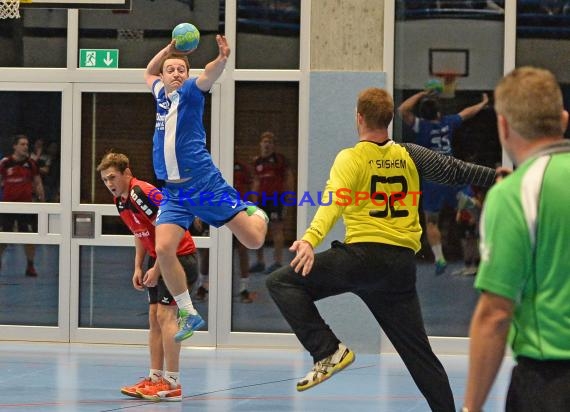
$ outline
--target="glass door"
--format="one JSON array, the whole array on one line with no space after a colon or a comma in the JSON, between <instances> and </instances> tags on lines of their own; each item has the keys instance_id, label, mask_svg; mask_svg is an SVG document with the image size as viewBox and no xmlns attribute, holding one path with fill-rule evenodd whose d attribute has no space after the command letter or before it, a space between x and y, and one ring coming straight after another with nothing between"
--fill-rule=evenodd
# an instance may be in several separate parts
<instances>
[{"instance_id":1,"label":"glass door","mask_svg":"<svg viewBox=\"0 0 570 412\"><path fill-rule=\"evenodd\" d=\"M79 113L74 115L72 167L74 171L71 184L73 191L72 198L70 264L71 273L70 322L71 326L70 339L75 342L127 343L146 344L148 325L148 302L146 293L134 289L131 282L134 265L134 239L119 218L111 195L101 180L96 168L104 154L111 150L123 153L129 157L133 176L157 186L152 164L152 138L155 120L154 101L146 86L137 84L74 84L73 105ZM207 99L205 118L210 149L216 163L218 158L219 134L219 88L217 84ZM197 308L207 321L207 328L197 333L187 344L203 346L215 346L215 293L210 299L196 303ZM200 264L209 265L210 285L216 285L217 261L214 245L217 239L217 230L211 230L209 235L194 237L201 256Z\"/></svg>"},{"instance_id":2,"label":"glass door","mask_svg":"<svg viewBox=\"0 0 570 412\"><path fill-rule=\"evenodd\" d=\"M0 92L0 99L5 110L0 115L0 252L0 300L2 307L0 314L0 333L4 339L22 340L67 341L69 336L69 294L70 274L69 267L70 197L69 187L71 164L71 85L60 83L5 83ZM30 72L30 77L41 78Z\"/></svg>"}]
</instances>

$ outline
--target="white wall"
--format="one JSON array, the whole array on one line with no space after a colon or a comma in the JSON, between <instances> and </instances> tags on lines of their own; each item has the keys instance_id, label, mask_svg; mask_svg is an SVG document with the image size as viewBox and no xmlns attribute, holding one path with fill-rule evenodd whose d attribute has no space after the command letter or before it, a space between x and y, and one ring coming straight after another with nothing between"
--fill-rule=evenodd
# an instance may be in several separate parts
<instances>
[{"instance_id":1,"label":"white wall","mask_svg":"<svg viewBox=\"0 0 570 412\"><path fill-rule=\"evenodd\" d=\"M429 75L429 48L469 49L469 76L458 78L458 87L464 90L491 90L503 74L503 49L504 23L500 21L470 20L464 19L428 19L424 20L396 21L396 41L395 62L405 62L395 68L394 88L399 89L422 89L427 79L434 77ZM410 60L413 55L414 61Z\"/></svg>"}]
</instances>

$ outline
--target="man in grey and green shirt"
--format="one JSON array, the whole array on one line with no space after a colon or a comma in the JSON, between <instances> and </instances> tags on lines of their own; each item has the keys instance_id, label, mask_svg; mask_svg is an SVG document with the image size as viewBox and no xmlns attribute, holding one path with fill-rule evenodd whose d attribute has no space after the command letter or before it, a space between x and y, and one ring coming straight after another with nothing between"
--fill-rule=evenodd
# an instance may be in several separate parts
<instances>
[{"instance_id":1,"label":"man in grey and green shirt","mask_svg":"<svg viewBox=\"0 0 570 412\"><path fill-rule=\"evenodd\" d=\"M501 80L495 90L495 104L499 134L502 146L517 167L513 173L488 192L481 220L481 263L474 286L482 292L473 316L470 331L470 364L464 411L481 411L503 359L507 338L517 363L513 371L506 402L506 411L561 411L570 408L570 142L562 138L568 122L568 114L563 107L562 93L554 76L546 70L524 67L513 71Z\"/></svg>"}]
</instances>

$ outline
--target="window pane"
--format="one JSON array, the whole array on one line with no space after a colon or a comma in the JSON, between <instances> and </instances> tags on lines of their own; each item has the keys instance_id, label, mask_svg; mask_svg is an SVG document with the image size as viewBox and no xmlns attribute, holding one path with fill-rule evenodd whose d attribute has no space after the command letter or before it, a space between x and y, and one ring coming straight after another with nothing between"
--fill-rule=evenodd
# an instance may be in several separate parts
<instances>
[{"instance_id":1,"label":"window pane","mask_svg":"<svg viewBox=\"0 0 570 412\"><path fill-rule=\"evenodd\" d=\"M202 318L206 320L206 328L208 328L208 309L209 281L210 251L208 248L198 248L198 256L199 276L191 292L192 303ZM200 235L193 233L192 231L193 237L202 236L209 237L209 231L207 230Z\"/></svg>"},{"instance_id":2,"label":"window pane","mask_svg":"<svg viewBox=\"0 0 570 412\"><path fill-rule=\"evenodd\" d=\"M240 248L236 241L234 249L232 331L285 332L291 331L267 293L264 283L267 271L291 261L291 257L288 247L296 239L296 202L284 197L284 191L296 192L298 148L298 82L237 82L236 87L235 119L234 185L244 197L248 191L257 192L248 200L257 201L261 208L267 211L270 218L269 232L264 247L258 251L250 251ZM266 318L264 322L255 321L260 316Z\"/></svg>"},{"instance_id":3,"label":"window pane","mask_svg":"<svg viewBox=\"0 0 570 412\"><path fill-rule=\"evenodd\" d=\"M148 295L146 291L135 290L132 284L135 251L135 247L126 247L82 246L80 250L80 304L79 327L144 329L148 329ZM202 302L195 302L195 306L203 318L207 321L207 301ZM148 262L146 260L143 267L147 267Z\"/></svg>"},{"instance_id":4,"label":"window pane","mask_svg":"<svg viewBox=\"0 0 570 412\"><path fill-rule=\"evenodd\" d=\"M130 247L104 247L80 246L80 278L79 327L116 328L148 329L148 300L146 292L142 292L134 289L131 279L133 274L135 249Z\"/></svg>"},{"instance_id":5,"label":"window pane","mask_svg":"<svg viewBox=\"0 0 570 412\"><path fill-rule=\"evenodd\" d=\"M152 164L152 139L154 128L154 106L152 97L145 93L83 93L82 97L81 142L81 203L112 203L112 198L96 171L96 166L106 152L112 149L125 154L129 157L134 177L156 184Z\"/></svg>"},{"instance_id":6,"label":"window pane","mask_svg":"<svg viewBox=\"0 0 570 412\"><path fill-rule=\"evenodd\" d=\"M17 161L30 157L36 166L31 173L23 173L31 169L24 164L15 165L11 162L12 171L10 175L17 176L21 173L27 184L32 186L33 196L20 192L21 182L17 180L11 185L10 180L0 168L4 183L3 194L0 198L4 201L34 201L38 199L37 187L33 180L38 173L41 178L47 202L59 202L60 162L61 124L61 92L12 92L0 92L0 104L4 108L0 114L0 158L7 157ZM17 146L22 143L20 137L24 137L27 142L27 152Z\"/></svg>"},{"instance_id":7,"label":"window pane","mask_svg":"<svg viewBox=\"0 0 570 412\"><path fill-rule=\"evenodd\" d=\"M112 203L112 198L96 171L96 167L105 153L111 149L126 154L129 158L133 175L137 178L159 186L161 184L155 178L152 160L152 139L155 123L155 110L154 101L150 93L82 93L81 179L81 203L88 203L105 204ZM204 113L204 123L206 130L206 135L210 137L211 123L211 95L207 94ZM210 140L206 141L209 149Z\"/></svg>"},{"instance_id":8,"label":"window pane","mask_svg":"<svg viewBox=\"0 0 570 412\"><path fill-rule=\"evenodd\" d=\"M241 69L299 69L300 31L300 0L274 0L264 1L238 0L237 19L236 68Z\"/></svg>"},{"instance_id":9,"label":"window pane","mask_svg":"<svg viewBox=\"0 0 570 412\"><path fill-rule=\"evenodd\" d=\"M119 68L144 68L155 54L170 42L172 30L176 25L182 22L191 22L199 29L201 36L199 45L196 51L191 54L190 59L193 68L202 68L217 56L218 51L214 36L220 33L220 10L219 1L196 1L162 0L158 1L138 0L132 0L132 8L131 12L106 10L80 10L79 18L79 49L119 49Z\"/></svg>"},{"instance_id":10,"label":"window pane","mask_svg":"<svg viewBox=\"0 0 570 412\"><path fill-rule=\"evenodd\" d=\"M0 67L42 67L59 68L66 67L67 45L67 10L51 9L28 9L20 8L21 19L4 19L0 25L0 63Z\"/></svg>"},{"instance_id":11,"label":"window pane","mask_svg":"<svg viewBox=\"0 0 570 412\"><path fill-rule=\"evenodd\" d=\"M516 63L517 67L529 65L548 69L555 75L561 87L564 99L564 107L568 110L570 106L570 75L566 58L560 56L568 56L570 52L570 2L554 1L532 2L518 0L517 5L517 24ZM570 138L570 131L566 129L565 138Z\"/></svg>"},{"instance_id":12,"label":"window pane","mask_svg":"<svg viewBox=\"0 0 570 412\"><path fill-rule=\"evenodd\" d=\"M133 235L128 228L123 222L119 216L102 216L102 222L101 235Z\"/></svg>"},{"instance_id":13,"label":"window pane","mask_svg":"<svg viewBox=\"0 0 570 412\"><path fill-rule=\"evenodd\" d=\"M491 104L472 115L445 117L459 113L467 107L475 106L483 100L483 92L492 99L492 90L503 73L504 13L499 2L465 2L397 1L396 6L395 81L394 94L396 108L405 101L410 105L402 108L403 115L396 115L394 122L394 138L399 141L408 141L423 144L434 150L451 149L445 152L465 160L493 167L501 161L501 151L496 128L496 118ZM428 334L439 336L467 336L469 323L477 295L472 285L478 258L472 248L477 225L470 223L469 231L456 221L457 189L450 189L446 200L436 199L433 205L428 199L438 196L439 191L423 186L420 213L423 230L422 249L419 253L417 286ZM437 244L443 246L443 254L449 266L441 276L435 277L435 253L439 254ZM416 121L436 127L439 134L426 136L413 130ZM430 212L430 220L438 218L437 225L430 225L430 239L428 239L424 212ZM437 94L429 100L416 93L433 86ZM442 242L436 242L436 233L441 233ZM416 100L406 100L416 95ZM431 115L428 107L434 107Z\"/></svg>"},{"instance_id":14,"label":"window pane","mask_svg":"<svg viewBox=\"0 0 570 412\"><path fill-rule=\"evenodd\" d=\"M38 216L34 214L14 214L2 213L0 216L0 232L15 232L38 233L37 223L38 221Z\"/></svg>"},{"instance_id":15,"label":"window pane","mask_svg":"<svg viewBox=\"0 0 570 412\"><path fill-rule=\"evenodd\" d=\"M0 313L0 324L7 325L40 326L57 326L58 317L59 265L59 245L33 245L0 243L0 257L1 261L0 278L0 300L3 304ZM30 257L33 257L33 263L30 268Z\"/></svg>"}]
</instances>

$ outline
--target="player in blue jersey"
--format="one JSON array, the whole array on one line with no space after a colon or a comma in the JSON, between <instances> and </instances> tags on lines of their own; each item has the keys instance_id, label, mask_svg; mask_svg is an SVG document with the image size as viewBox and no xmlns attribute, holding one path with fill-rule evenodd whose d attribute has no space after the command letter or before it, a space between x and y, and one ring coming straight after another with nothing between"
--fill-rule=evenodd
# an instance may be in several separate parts
<instances>
[{"instance_id":1,"label":"player in blue jersey","mask_svg":"<svg viewBox=\"0 0 570 412\"><path fill-rule=\"evenodd\" d=\"M176 250L181 239L195 217L214 227L227 226L243 245L253 250L263 246L267 229L267 216L260 208L242 201L237 191L225 181L206 147L206 135L202 120L206 94L223 72L231 50L224 36L216 35L219 55L206 65L204 71L197 77L189 77L189 63L186 54L176 50L174 40L155 55L148 64L145 73L145 80L156 100L156 121L153 142L153 164L157 178L165 181L159 213L156 219L156 250L163 277L178 305L180 314L179 331L174 339L181 341L191 336L194 330L201 328L205 323L193 306L187 287L184 272L176 257Z\"/></svg>"},{"instance_id":2,"label":"player in blue jersey","mask_svg":"<svg viewBox=\"0 0 570 412\"><path fill-rule=\"evenodd\" d=\"M456 114L442 116L438 102L431 91L421 91L408 98L398 107L398 111L405 123L412 128L416 136L416 143L420 145L445 155L453 155L451 143L454 131L460 126L463 121L473 117L481 111L488 103L488 94L483 93L481 102L465 108ZM427 239L435 258L435 270L438 275L443 273L447 265L442 249L441 234L439 227L439 214L446 205L455 208L457 191L454 187L441 185L437 183L422 180L423 208L425 214ZM419 102L419 118L414 114L413 109Z\"/></svg>"}]
</instances>

